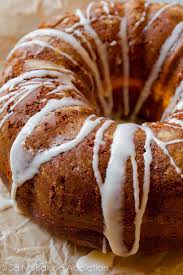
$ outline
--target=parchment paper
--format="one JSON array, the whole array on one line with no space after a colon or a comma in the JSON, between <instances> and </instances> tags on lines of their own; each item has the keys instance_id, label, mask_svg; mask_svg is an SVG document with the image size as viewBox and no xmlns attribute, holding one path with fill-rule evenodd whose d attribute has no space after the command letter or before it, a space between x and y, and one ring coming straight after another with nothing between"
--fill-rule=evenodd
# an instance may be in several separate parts
<instances>
[{"instance_id":1,"label":"parchment paper","mask_svg":"<svg viewBox=\"0 0 183 275\"><path fill-rule=\"evenodd\" d=\"M76 267L77 259L89 252L88 249L75 246L68 241L54 238L44 230L40 228L25 217L16 213L12 207L0 213L0 274L61 274L66 275L70 274L75 275L82 273ZM0 0L0 66L2 65L6 55L18 39L26 33L34 29L48 16L64 12L65 8L73 9L76 7L86 4L87 0L4 0ZM86 268L82 269L83 274L118 274L122 275L154 274L178 275L183 274L183 252L174 251L170 252L166 252L154 255L138 255L127 259L123 259L116 257L114 262L114 266L106 271L100 271L94 267L91 271ZM5 197L9 196L4 186L0 182L0 193Z\"/></svg>"}]
</instances>

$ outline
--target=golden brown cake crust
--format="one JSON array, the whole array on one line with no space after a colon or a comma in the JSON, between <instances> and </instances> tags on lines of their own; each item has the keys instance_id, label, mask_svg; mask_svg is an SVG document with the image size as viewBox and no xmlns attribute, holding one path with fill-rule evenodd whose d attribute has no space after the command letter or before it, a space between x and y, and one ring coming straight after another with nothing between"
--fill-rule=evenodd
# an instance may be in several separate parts
<instances>
[{"instance_id":1,"label":"golden brown cake crust","mask_svg":"<svg viewBox=\"0 0 183 275\"><path fill-rule=\"evenodd\" d=\"M28 180L17 189L16 198L18 206L24 214L31 217L39 224L58 236L63 236L79 245L101 249L103 244L103 228L104 224L101 206L101 196L92 167L93 151L96 134L105 120L104 118L87 137L73 149L58 155L40 166L39 171L34 177ZM183 9L181 5L176 5L166 10L152 23L148 29L144 30L154 15L162 8L165 4L152 4L146 7L144 1L129 0L124 4L116 2L112 6L109 2L109 16L100 2L93 5L90 11L90 19L92 27L105 45L107 49L114 104L112 114L117 114L120 108L120 117L124 118L122 87L126 85L123 72L125 59L122 54L119 36L120 18L127 18L127 30L129 50L130 79L129 88L129 106L132 111L136 103L156 61L159 57L162 46L179 23L183 21ZM68 106L62 109L51 112L44 117L26 140L25 147L35 153L75 139L87 117L94 113L102 116L104 112L99 100L99 91L88 66L79 53L68 43L57 37L48 37L42 40L62 52L66 53L77 62L75 63L50 48L42 48L38 45L32 44L17 48L9 58L3 72L1 81L2 85L28 71L57 66L72 71L74 85L81 93L76 93L71 88L66 91L64 96L70 96L85 103L85 106ZM183 180L171 164L168 156L153 139L151 144L152 160L150 167L150 189L147 205L143 219L141 234L140 249L146 251L162 250L183 246ZM176 140L183 140L183 130L174 123L166 121L150 123L154 120L160 120L162 114L183 78L182 37L183 30L167 55L158 76L153 82L149 96L138 113L140 119L150 121L147 125L158 139L163 142L168 142ZM53 89L43 84L19 103L11 117L5 122L0 132L0 174L7 186L11 191L12 173L10 159L10 153L12 145L20 131L30 118L45 107L50 99L62 99L63 95L49 94ZM130 159L128 159L125 171L124 192L124 209L122 217L122 221L124 228L124 243L130 250L134 241L134 222L135 214L133 180L133 171ZM103 141L99 151L99 169L104 182L114 135L117 128L115 120L105 132ZM134 133L134 140L140 192L140 198L142 200L144 171L144 157L146 138L145 132L140 128ZM106 87L103 65L94 39L84 30L83 26L76 27L89 43L84 43L77 33L71 32L90 55L89 45L93 50L96 56L96 64L101 74L102 84ZM59 18L51 19L40 28L65 31L79 22L78 16L67 14ZM183 159L182 142L168 145L168 150L177 166L183 172ZM11 102L0 116L4 117L6 113L10 112ZM180 111L173 117L181 121L183 116ZM54 88L59 86L60 82L54 79L53 84ZM11 91L15 91L20 88L16 84ZM146 9L144 20L137 24L142 17ZM3 95L9 94L9 90L4 90ZM29 37L27 41L33 40ZM168 111L166 118L170 115Z\"/></svg>"}]
</instances>

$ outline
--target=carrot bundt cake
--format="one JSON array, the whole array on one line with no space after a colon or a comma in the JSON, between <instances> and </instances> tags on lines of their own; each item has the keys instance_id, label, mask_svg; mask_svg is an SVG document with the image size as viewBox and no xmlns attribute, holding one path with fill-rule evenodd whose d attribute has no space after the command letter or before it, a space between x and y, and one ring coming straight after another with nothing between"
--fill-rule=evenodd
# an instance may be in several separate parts
<instances>
[{"instance_id":1,"label":"carrot bundt cake","mask_svg":"<svg viewBox=\"0 0 183 275\"><path fill-rule=\"evenodd\" d=\"M119 256L127 256L135 254L139 249L145 251L163 250L183 246L183 27L183 6L176 2L162 3L140 0L128 1L103 1L91 2L84 11L79 9L73 14L67 13L58 18L53 18L34 31L23 37L10 53L2 72L0 94L0 174L11 193L11 198L16 209L53 233L66 238L80 245L106 250L110 249Z\"/></svg>"}]
</instances>

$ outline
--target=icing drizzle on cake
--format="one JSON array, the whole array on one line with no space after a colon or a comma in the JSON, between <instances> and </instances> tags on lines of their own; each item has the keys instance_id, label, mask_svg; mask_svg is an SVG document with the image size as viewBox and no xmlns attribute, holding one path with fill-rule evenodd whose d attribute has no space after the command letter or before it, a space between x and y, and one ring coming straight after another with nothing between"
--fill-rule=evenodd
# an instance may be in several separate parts
<instances>
[{"instance_id":1,"label":"icing drizzle on cake","mask_svg":"<svg viewBox=\"0 0 183 275\"><path fill-rule=\"evenodd\" d=\"M105 136L114 122L104 117L98 117L94 114L87 117L75 138L62 144L39 151L25 148L26 140L47 115L67 107L87 106L81 93L73 83L75 79L71 71L61 68L56 65L48 64L34 60L36 64L30 63L34 61L28 61L28 66L36 67L10 80L0 88L0 112L1 116L8 107L9 112L1 118L0 125L1 129L15 111L17 106L28 96L42 87L50 88L46 95L57 95L61 98L47 98L45 106L31 117L28 120L20 131L13 143L10 154L10 162L13 181L12 185L11 198L16 208L16 193L18 188L28 180L33 178L39 172L41 165L49 161L60 154L70 151L84 141L92 132L96 130L94 141L92 163L93 172L100 191L102 211L104 222L104 234L108 241L113 252L120 256L127 256L135 254L138 250L139 246L142 222L148 200L148 196L150 188L150 172L153 159L152 143L161 149L179 176L183 179L183 173L170 153L167 147L179 143L183 143L183 139L177 139L166 142L159 139L149 124L138 125L133 123L119 124L114 131L110 148L110 156L106 171L106 175L103 180L99 168L101 146L105 143ZM42 49L46 48L55 52L64 57L78 67L78 62L71 56L51 44L50 37L66 42L81 58L88 69L82 67L83 72L89 76L93 87L95 82L98 92L98 96L105 116L110 116L113 107L112 88L107 47L92 26L91 13L94 3L90 3L84 15L80 10L75 11L79 21L64 31L52 29L40 29L32 32L21 39L8 56L9 61L18 49L36 45ZM154 65L137 102L132 114L133 119L137 116L144 103L150 94L153 85L159 74L169 52L183 31L183 22L179 22L161 48L159 57ZM123 221L124 215L124 190L126 170L129 163L131 164L135 207L135 240L130 252L125 245ZM130 63L128 33L128 25L127 16L120 17L118 34L122 51L123 63L123 76L124 80L123 93L124 113L126 117L130 113L129 98ZM183 82L181 82L170 105L174 107L174 114L164 122L168 127L178 129L183 127L183 121L178 117L173 117L181 114L183 107L183 101L180 97L183 90ZM136 156L135 139L138 131L142 131L145 137L144 146L144 173L141 204L139 187L138 166ZM161 8L149 21L144 29L146 32L164 11L177 4L174 2ZM96 54L90 43L88 36L93 39L103 68L104 82L102 78L97 62ZM113 3L101 1L102 6L106 16L110 16L110 4L113 8ZM147 2L141 20L137 22L136 28L145 20L146 11L151 3ZM49 37L48 42L42 41L45 37ZM71 89L74 93L67 94ZM120 14L115 14L118 19ZM83 45L86 44L87 50Z\"/></svg>"}]
</instances>

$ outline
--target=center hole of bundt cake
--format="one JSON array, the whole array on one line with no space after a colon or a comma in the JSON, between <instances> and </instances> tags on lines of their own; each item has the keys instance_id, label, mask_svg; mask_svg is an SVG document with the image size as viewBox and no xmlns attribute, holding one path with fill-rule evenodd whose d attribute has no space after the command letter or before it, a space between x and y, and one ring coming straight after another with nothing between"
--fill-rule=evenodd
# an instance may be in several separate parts
<instances>
[{"instance_id":1,"label":"center hole of bundt cake","mask_svg":"<svg viewBox=\"0 0 183 275\"><path fill-rule=\"evenodd\" d=\"M144 84L141 80L129 78L128 83L128 87L123 80L118 81L118 80L112 82L113 89L112 94L112 98L107 98L107 108L111 109L110 108L111 102L112 99L112 107L111 111L108 116L113 119L117 122L122 123L127 123L131 122L135 123L140 124L146 121L148 122L157 121L161 120L163 114L170 101L170 97L164 95L166 91L156 90L156 94L153 90L149 92L149 96L145 99L146 95L144 88ZM106 116L106 111L101 114Z\"/></svg>"}]
</instances>

